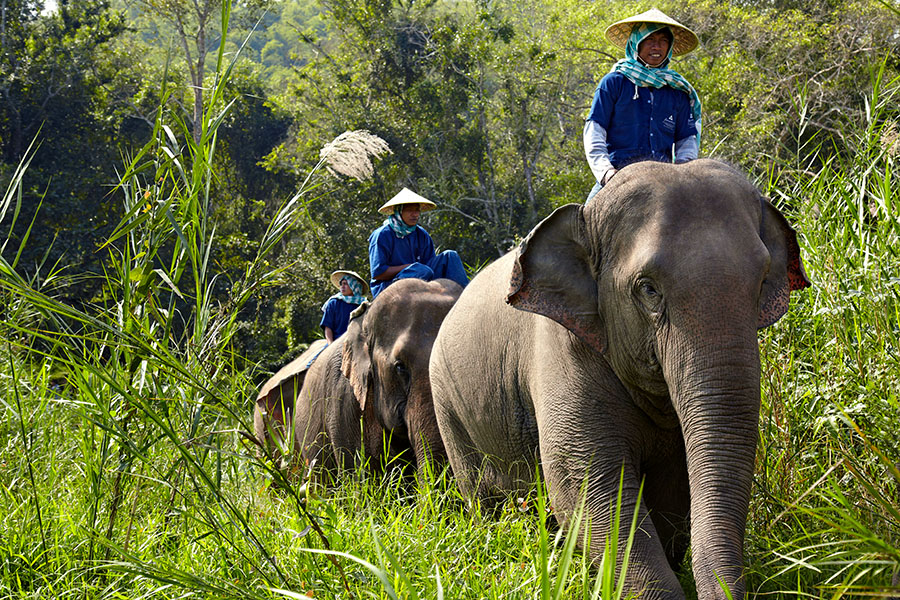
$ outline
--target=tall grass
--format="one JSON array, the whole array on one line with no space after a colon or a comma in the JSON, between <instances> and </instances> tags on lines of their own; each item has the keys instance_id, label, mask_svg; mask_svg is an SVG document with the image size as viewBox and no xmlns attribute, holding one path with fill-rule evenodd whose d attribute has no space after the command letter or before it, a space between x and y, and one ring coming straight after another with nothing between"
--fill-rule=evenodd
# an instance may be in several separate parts
<instances>
[{"instance_id":1,"label":"tall grass","mask_svg":"<svg viewBox=\"0 0 900 600\"><path fill-rule=\"evenodd\" d=\"M590 528L579 511L564 530L547 529L549 505L539 482L530 497L510 500L490 516L458 494L446 470L428 473L411 482L395 476L378 477L361 470L331 488L270 485L281 475L246 446L255 373L239 370L229 348L239 311L251 295L280 276L265 259L302 216L308 183L278 211L246 271L223 302L214 292L219 280L212 263L217 243L212 186L216 131L229 107L222 93L231 69L221 54L199 144L194 142L185 123L161 107L150 143L126 163L116 194L123 200L125 217L102 249L108 255L102 293L90 306L69 306L54 294L63 273L52 264L30 279L22 278L17 260L0 262L2 350L0 364L0 514L0 597L181 598L188 596L236 598L616 598L621 596L612 558L629 550L610 545L598 570L575 549L575 540L589 538ZM890 142L898 127L899 83L876 76L866 127L856 132L854 153L829 159L813 174L800 153L784 185L773 177L767 191L795 223L814 288L799 295L785 319L761 333L763 396L759 454L747 539L748 595L833 597L886 593L900 558L898 505L900 405L900 227L895 172L900 156ZM18 220L26 158L0 203L0 224ZM221 16L226 29L229 16L226 2Z\"/></svg>"},{"instance_id":2,"label":"tall grass","mask_svg":"<svg viewBox=\"0 0 900 600\"><path fill-rule=\"evenodd\" d=\"M211 260L217 242L210 194L217 129L228 109L221 94L232 69L221 54L199 144L194 142L185 123L164 109L170 90L164 90L151 141L126 165L117 192L124 199L124 218L102 249L109 253L100 297L88 308L67 305L49 293L54 273L40 281L27 281L18 275L15 262L0 264L0 290L7 306L2 324L5 342L3 384L6 400L3 427L8 442L3 458L4 518L0 589L17 596L48 597L79 589L78 594L105 596L160 585L186 587L217 595L254 597L255 592L239 583L246 578L273 586L288 579L262 537L265 524L252 517L255 501L240 484L261 476L242 454L239 432L247 429L246 399L252 374L237 373L229 349L238 312L254 292L276 279L279 270L265 267L265 258L302 214L304 189L281 207L260 243L257 254L224 302L217 301ZM21 207L22 164L5 196L2 208ZM222 26L227 31L230 3L223 3ZM303 514L298 497L293 497L296 510Z\"/></svg>"},{"instance_id":3,"label":"tall grass","mask_svg":"<svg viewBox=\"0 0 900 600\"><path fill-rule=\"evenodd\" d=\"M763 378L763 408L756 492L749 527L753 588L762 593L840 597L900 593L890 589L892 576L900 564L900 474L896 468L900 457L900 254L900 226L897 172L900 156L897 133L900 122L900 79L884 80L884 70L873 74L873 93L865 98L868 113L864 129L848 133L854 143L850 155L831 157L814 173L799 159L793 166L797 183L786 190L773 183L769 192L783 203L800 234L803 257L814 286L800 297L783 320L762 334ZM816 147L808 145L800 156L810 156Z\"/></svg>"}]
</instances>

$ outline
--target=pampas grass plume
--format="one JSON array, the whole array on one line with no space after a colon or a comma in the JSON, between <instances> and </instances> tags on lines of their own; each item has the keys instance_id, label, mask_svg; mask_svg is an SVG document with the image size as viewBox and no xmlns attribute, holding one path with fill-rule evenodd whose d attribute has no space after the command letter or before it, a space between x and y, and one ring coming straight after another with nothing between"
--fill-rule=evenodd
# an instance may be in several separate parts
<instances>
[{"instance_id":1,"label":"pampas grass plume","mask_svg":"<svg viewBox=\"0 0 900 600\"><path fill-rule=\"evenodd\" d=\"M392 153L386 141L366 130L345 131L320 150L320 159L325 162L325 166L332 174L355 178L360 181L371 178L374 172L372 158L378 158L385 154Z\"/></svg>"}]
</instances>

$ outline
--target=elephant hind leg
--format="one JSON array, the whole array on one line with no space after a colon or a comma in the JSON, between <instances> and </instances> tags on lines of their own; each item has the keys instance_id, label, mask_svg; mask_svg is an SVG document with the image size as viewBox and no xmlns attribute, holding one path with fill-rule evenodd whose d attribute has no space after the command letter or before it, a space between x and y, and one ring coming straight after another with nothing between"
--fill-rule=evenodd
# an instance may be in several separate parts
<instances>
[{"instance_id":1,"label":"elephant hind leg","mask_svg":"<svg viewBox=\"0 0 900 600\"><path fill-rule=\"evenodd\" d=\"M436 408L445 447L455 480L463 496L470 497L478 495L480 486L479 479L479 468L483 459L475 448L470 437L456 416L448 411L442 411Z\"/></svg>"},{"instance_id":2,"label":"elephant hind leg","mask_svg":"<svg viewBox=\"0 0 900 600\"><path fill-rule=\"evenodd\" d=\"M511 488L503 483L510 478L491 458L479 450L458 418L453 412L436 406L436 411L447 455L454 477L463 496L476 499L489 509L497 507L506 497Z\"/></svg>"}]
</instances>

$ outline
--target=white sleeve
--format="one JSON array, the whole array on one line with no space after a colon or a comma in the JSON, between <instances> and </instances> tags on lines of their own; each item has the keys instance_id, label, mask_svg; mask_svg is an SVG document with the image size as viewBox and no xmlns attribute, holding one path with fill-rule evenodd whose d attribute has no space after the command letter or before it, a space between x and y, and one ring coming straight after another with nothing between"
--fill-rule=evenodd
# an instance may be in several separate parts
<instances>
[{"instance_id":1,"label":"white sleeve","mask_svg":"<svg viewBox=\"0 0 900 600\"><path fill-rule=\"evenodd\" d=\"M691 135L675 143L675 163L681 163L697 159L698 155L698 147L696 135Z\"/></svg>"},{"instance_id":2,"label":"white sleeve","mask_svg":"<svg viewBox=\"0 0 900 600\"><path fill-rule=\"evenodd\" d=\"M585 153L589 166L597 181L601 181L607 170L613 168L609 158L609 154L607 144L607 133L604 127L595 121L588 119L585 123L583 138Z\"/></svg>"}]
</instances>

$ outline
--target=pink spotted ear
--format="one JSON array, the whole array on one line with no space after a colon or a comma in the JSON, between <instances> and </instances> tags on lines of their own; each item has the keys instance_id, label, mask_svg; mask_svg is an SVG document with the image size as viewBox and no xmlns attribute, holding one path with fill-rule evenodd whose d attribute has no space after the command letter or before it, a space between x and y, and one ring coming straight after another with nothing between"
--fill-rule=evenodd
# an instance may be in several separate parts
<instances>
[{"instance_id":1,"label":"pink spotted ear","mask_svg":"<svg viewBox=\"0 0 900 600\"><path fill-rule=\"evenodd\" d=\"M584 243L584 222L582 205L570 204L558 209L536 226L520 244L511 272L507 303L518 309L543 315L562 325L599 352L605 352L606 344L604 324L598 309L597 283L590 267L589 256Z\"/></svg>"},{"instance_id":2,"label":"pink spotted ear","mask_svg":"<svg viewBox=\"0 0 900 600\"><path fill-rule=\"evenodd\" d=\"M769 274L764 282L759 304L758 328L763 328L773 324L784 315L788 308L791 292L803 289L811 285L803 267L796 232L781 213L766 199L763 203L763 212L761 234L762 240L768 249L771 259Z\"/></svg>"}]
</instances>

